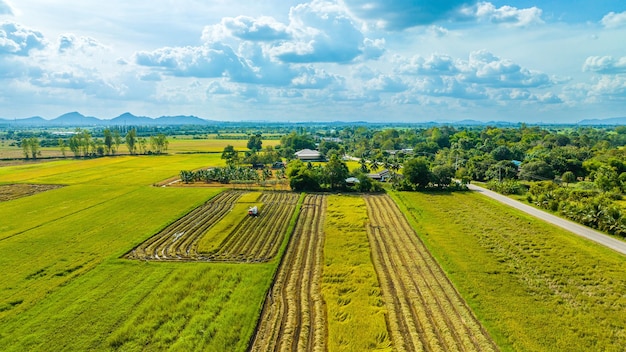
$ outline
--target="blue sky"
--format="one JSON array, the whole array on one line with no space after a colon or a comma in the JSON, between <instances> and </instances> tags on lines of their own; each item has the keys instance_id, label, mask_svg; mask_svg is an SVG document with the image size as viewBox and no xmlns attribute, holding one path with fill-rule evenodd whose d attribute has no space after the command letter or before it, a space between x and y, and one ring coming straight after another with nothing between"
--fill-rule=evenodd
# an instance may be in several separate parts
<instances>
[{"instance_id":1,"label":"blue sky","mask_svg":"<svg viewBox=\"0 0 626 352\"><path fill-rule=\"evenodd\" d=\"M626 4L623 0L571 1L449 1L349 0L328 1L258 0L229 1L176 0L92 1L68 0L0 0L0 117L17 118L36 116L52 118L72 110L101 118L112 118L126 111L145 116L190 115L219 120L341 121L404 122L450 121L467 119L536 122L575 122L583 119L626 116Z\"/></svg>"}]
</instances>

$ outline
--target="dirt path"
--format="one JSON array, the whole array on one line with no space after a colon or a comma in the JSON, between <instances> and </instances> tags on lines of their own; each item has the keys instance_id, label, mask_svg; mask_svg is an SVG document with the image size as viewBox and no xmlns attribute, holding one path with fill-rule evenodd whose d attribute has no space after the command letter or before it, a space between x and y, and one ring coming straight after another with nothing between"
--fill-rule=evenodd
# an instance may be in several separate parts
<instances>
[{"instance_id":1,"label":"dirt path","mask_svg":"<svg viewBox=\"0 0 626 352\"><path fill-rule=\"evenodd\" d=\"M372 255L389 313L388 324L395 350L402 351L497 351L498 349L457 291L411 227L400 210L390 197L386 195L367 196L365 198L370 222L367 227L369 240L372 247Z\"/></svg>"},{"instance_id":2,"label":"dirt path","mask_svg":"<svg viewBox=\"0 0 626 352\"><path fill-rule=\"evenodd\" d=\"M320 278L322 267L324 236L323 228L324 224L325 197L321 195L307 195L305 200L293 235L287 251L279 268L273 285L266 299L253 342L249 351L326 351L326 344L327 328L325 306L321 295Z\"/></svg>"},{"instance_id":3,"label":"dirt path","mask_svg":"<svg viewBox=\"0 0 626 352\"><path fill-rule=\"evenodd\" d=\"M533 207L497 193L481 187L472 184L468 184L469 189L480 193L491 198L545 221L560 227L577 235L583 237L626 255L626 242L613 238L603 233L579 224L556 216L539 209Z\"/></svg>"}]
</instances>

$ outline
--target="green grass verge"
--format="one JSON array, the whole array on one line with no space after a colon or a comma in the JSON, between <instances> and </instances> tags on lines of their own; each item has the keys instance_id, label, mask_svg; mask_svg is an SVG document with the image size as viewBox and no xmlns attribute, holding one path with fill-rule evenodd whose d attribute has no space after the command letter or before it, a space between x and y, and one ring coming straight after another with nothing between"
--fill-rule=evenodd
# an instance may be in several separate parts
<instances>
[{"instance_id":1,"label":"green grass verge","mask_svg":"<svg viewBox=\"0 0 626 352\"><path fill-rule=\"evenodd\" d=\"M332 195L327 198L327 208L324 228L326 235L324 246L324 263L321 289L328 311L328 350L333 351L365 351L370 350L391 351L391 344L385 320L386 310L375 270L371 260L369 241L365 228L368 218L364 200L358 196L346 196Z\"/></svg>"},{"instance_id":2,"label":"green grass verge","mask_svg":"<svg viewBox=\"0 0 626 352\"><path fill-rule=\"evenodd\" d=\"M405 212L423 240L503 351L621 351L626 344L626 273L626 258L615 252L480 195L473 193L432 194L403 192L391 194Z\"/></svg>"}]
</instances>

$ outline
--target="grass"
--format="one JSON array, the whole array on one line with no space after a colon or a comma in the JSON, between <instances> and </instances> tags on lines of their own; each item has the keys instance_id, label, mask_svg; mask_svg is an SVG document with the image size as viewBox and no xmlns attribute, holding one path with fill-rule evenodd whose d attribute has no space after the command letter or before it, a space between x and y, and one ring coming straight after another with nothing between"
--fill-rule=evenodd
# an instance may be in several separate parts
<instances>
[{"instance_id":1,"label":"grass","mask_svg":"<svg viewBox=\"0 0 626 352\"><path fill-rule=\"evenodd\" d=\"M475 193L430 194L420 193L392 193L416 227L421 237L503 351L565 351L622 351L626 343L626 273L623 269L626 264L626 258L617 253Z\"/></svg>"},{"instance_id":2,"label":"grass","mask_svg":"<svg viewBox=\"0 0 626 352\"><path fill-rule=\"evenodd\" d=\"M123 254L220 191L215 188L166 188L150 186L183 170L211 165L220 155L192 154L162 156L125 156L85 160L68 160L0 167L0 183L41 183L62 184L66 187L0 203L0 267L6 268L0 281L0 344L3 350L17 351L60 350L160 350L166 347L176 350L245 350L278 261L265 264L149 263L118 259Z\"/></svg>"},{"instance_id":3,"label":"grass","mask_svg":"<svg viewBox=\"0 0 626 352\"><path fill-rule=\"evenodd\" d=\"M327 305L328 327L328 350L335 351L391 350L391 342L388 335L385 318L386 311L375 270L371 261L369 242L365 228L368 219L364 200L357 196L345 196L333 195L328 197L325 227L326 237L324 248L324 264L322 278L322 294Z\"/></svg>"}]
</instances>

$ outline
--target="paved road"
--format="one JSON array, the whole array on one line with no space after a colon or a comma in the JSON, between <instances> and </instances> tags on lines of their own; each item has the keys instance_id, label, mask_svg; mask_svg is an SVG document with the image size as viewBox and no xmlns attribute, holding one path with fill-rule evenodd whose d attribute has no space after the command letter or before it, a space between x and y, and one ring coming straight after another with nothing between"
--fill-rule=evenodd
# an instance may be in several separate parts
<instances>
[{"instance_id":1,"label":"paved road","mask_svg":"<svg viewBox=\"0 0 626 352\"><path fill-rule=\"evenodd\" d=\"M596 242L623 254L626 255L626 242L618 240L607 235L571 221L558 217L546 212L533 207L484 188L472 184L468 184L469 189L478 192L529 214L545 221L553 224L580 236Z\"/></svg>"}]
</instances>

